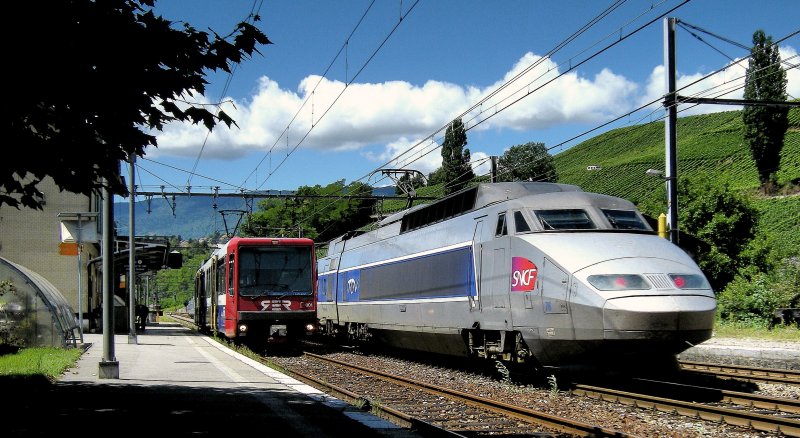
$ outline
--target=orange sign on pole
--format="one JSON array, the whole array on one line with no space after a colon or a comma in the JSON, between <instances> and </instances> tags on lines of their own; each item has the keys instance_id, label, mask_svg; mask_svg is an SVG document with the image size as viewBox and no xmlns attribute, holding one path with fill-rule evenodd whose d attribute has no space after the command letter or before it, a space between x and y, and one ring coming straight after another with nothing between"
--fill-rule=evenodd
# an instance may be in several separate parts
<instances>
[{"instance_id":1,"label":"orange sign on pole","mask_svg":"<svg viewBox=\"0 0 800 438\"><path fill-rule=\"evenodd\" d=\"M78 256L78 244L74 242L63 242L59 244L59 255Z\"/></svg>"}]
</instances>

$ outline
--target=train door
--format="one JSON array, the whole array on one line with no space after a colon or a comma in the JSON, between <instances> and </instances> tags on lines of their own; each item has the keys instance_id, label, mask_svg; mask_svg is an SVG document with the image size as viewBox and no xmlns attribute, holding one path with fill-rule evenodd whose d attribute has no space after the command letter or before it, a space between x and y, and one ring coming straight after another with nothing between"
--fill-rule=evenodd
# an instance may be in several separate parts
<instances>
[{"instance_id":1,"label":"train door","mask_svg":"<svg viewBox=\"0 0 800 438\"><path fill-rule=\"evenodd\" d=\"M236 336L237 325L237 320L236 316L238 311L237 295L235 286L236 274L236 253L231 250L228 254L226 261L226 286L225 290L227 291L225 299L224 328L226 336L232 338Z\"/></svg>"},{"instance_id":2,"label":"train door","mask_svg":"<svg viewBox=\"0 0 800 438\"><path fill-rule=\"evenodd\" d=\"M320 277L318 283L318 289L317 310L319 319L327 321L329 320L338 323L339 318L337 304L337 293L338 267L341 254L324 260L319 269L328 273Z\"/></svg>"},{"instance_id":3,"label":"train door","mask_svg":"<svg viewBox=\"0 0 800 438\"><path fill-rule=\"evenodd\" d=\"M569 275L551 261L544 257L539 277L542 303L542 337L548 339L574 339L574 334L569 313L568 297Z\"/></svg>"},{"instance_id":4,"label":"train door","mask_svg":"<svg viewBox=\"0 0 800 438\"><path fill-rule=\"evenodd\" d=\"M194 317L196 325L202 330L206 327L207 319L207 308L206 306L207 302L206 298L209 292L208 286L208 272L201 270L196 276L195 281L194 310Z\"/></svg>"},{"instance_id":5,"label":"train door","mask_svg":"<svg viewBox=\"0 0 800 438\"><path fill-rule=\"evenodd\" d=\"M483 244L481 250L481 280L480 307L483 318L481 328L489 330L511 330L513 323L511 317L509 294L510 284L509 280L510 262L507 249L509 241L505 212L498 215L495 233L495 238Z\"/></svg>"},{"instance_id":6,"label":"train door","mask_svg":"<svg viewBox=\"0 0 800 438\"><path fill-rule=\"evenodd\" d=\"M471 312L479 310L479 300L481 285L481 257L482 259L481 249L483 245L482 240L483 220L485 216L477 219L475 223L475 227L473 237L473 242L472 253L474 258L473 263L473 270L476 274L475 283L475 291L476 295L469 295L469 307Z\"/></svg>"},{"instance_id":7,"label":"train door","mask_svg":"<svg viewBox=\"0 0 800 438\"><path fill-rule=\"evenodd\" d=\"M341 252L338 256L332 259L330 269L334 271L334 275L329 276L329 280L332 284L328 285L327 290L328 296L327 294L328 299L333 301L333 307L332 316L338 325L339 319L339 314L338 303L339 305L338 293L339 287L338 283L339 275L339 263L341 256Z\"/></svg>"},{"instance_id":8,"label":"train door","mask_svg":"<svg viewBox=\"0 0 800 438\"><path fill-rule=\"evenodd\" d=\"M226 277L225 273L227 264L227 255L222 255L221 257L216 259L215 266L215 285L216 283L215 292L213 295L214 303L214 324L213 326L216 332L225 333L225 319L226 297Z\"/></svg>"},{"instance_id":9,"label":"train door","mask_svg":"<svg viewBox=\"0 0 800 438\"><path fill-rule=\"evenodd\" d=\"M339 271L340 263L346 244L345 239L331 243L333 245L328 252L327 267L321 267L326 272L325 281L319 283L318 287L324 286L324 290L317 290L320 297L324 294L325 301L318 299L317 308L317 314L321 324L325 324L329 334L335 331L334 327L339 324L340 319L339 308L339 303L343 298L340 282L340 275Z\"/></svg>"}]
</instances>

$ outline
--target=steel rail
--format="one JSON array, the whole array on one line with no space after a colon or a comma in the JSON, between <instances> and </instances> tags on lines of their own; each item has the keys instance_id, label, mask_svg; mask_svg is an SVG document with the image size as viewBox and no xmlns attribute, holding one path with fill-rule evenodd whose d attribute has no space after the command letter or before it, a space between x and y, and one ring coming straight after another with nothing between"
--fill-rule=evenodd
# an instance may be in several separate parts
<instances>
[{"instance_id":1,"label":"steel rail","mask_svg":"<svg viewBox=\"0 0 800 438\"><path fill-rule=\"evenodd\" d=\"M581 384L575 384L572 390L573 393L601 400L626 404L636 407L653 409L665 412L676 413L694 418L724 423L745 428L751 428L761 431L780 433L789 436L800 437L800 420L774 415L767 415L730 409L671 399Z\"/></svg>"},{"instance_id":2,"label":"steel rail","mask_svg":"<svg viewBox=\"0 0 800 438\"><path fill-rule=\"evenodd\" d=\"M345 368L352 369L406 386L424 390L435 395L445 395L451 398L470 405L506 415L531 423L555 429L564 432L583 436L602 437L630 437L631 435L622 432L561 417L491 399L486 399L459 391L382 372L365 368L307 352L304 355L323 361L336 364Z\"/></svg>"},{"instance_id":3,"label":"steel rail","mask_svg":"<svg viewBox=\"0 0 800 438\"><path fill-rule=\"evenodd\" d=\"M324 392L342 400L352 405L371 412L377 416L400 426L408 428L425 437L444 437L465 438L463 435L444 429L395 409L372 402L351 391L296 370L290 370L272 363L267 363L270 367L277 368L281 371L305 383L315 387L324 389Z\"/></svg>"},{"instance_id":4,"label":"steel rail","mask_svg":"<svg viewBox=\"0 0 800 438\"><path fill-rule=\"evenodd\" d=\"M751 393L714 388L690 384L639 378L635 381L640 381L646 384L652 384L661 385L665 387L673 387L679 391L697 391L699 398L718 397L720 402L724 402L752 408L777 411L789 414L800 414L800 400L761 395Z\"/></svg>"},{"instance_id":5,"label":"steel rail","mask_svg":"<svg viewBox=\"0 0 800 438\"><path fill-rule=\"evenodd\" d=\"M757 381L786 384L800 385L800 371L774 368L761 368L736 365L719 364L699 362L681 361L680 364L684 370L727 377Z\"/></svg>"},{"instance_id":6,"label":"steel rail","mask_svg":"<svg viewBox=\"0 0 800 438\"><path fill-rule=\"evenodd\" d=\"M421 436L433 438L466 438L462 435L439 427L420 419L406 414L390 407L372 403L357 394L340 387L295 370L290 370L262 358L258 360L266 365L279 370L301 381L317 388L323 388L325 393L365 410L369 410L375 415L402 427L408 428L415 431ZM197 326L191 318L176 314L167 315L189 328L196 330Z\"/></svg>"}]
</instances>

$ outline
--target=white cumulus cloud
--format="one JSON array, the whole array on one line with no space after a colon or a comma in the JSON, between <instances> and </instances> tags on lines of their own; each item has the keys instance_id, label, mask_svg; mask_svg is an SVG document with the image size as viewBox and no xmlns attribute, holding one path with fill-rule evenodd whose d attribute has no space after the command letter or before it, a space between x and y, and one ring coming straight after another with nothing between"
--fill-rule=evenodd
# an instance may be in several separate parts
<instances>
[{"instance_id":1,"label":"white cumulus cloud","mask_svg":"<svg viewBox=\"0 0 800 438\"><path fill-rule=\"evenodd\" d=\"M201 152L204 158L238 158L256 150L265 154L273 150L283 153L298 148L337 151L363 150L362 155L380 165L400 156L393 164L431 171L440 166L441 158L436 143L442 141L445 126L460 114L467 129L490 130L538 130L569 123L601 123L624 114L641 105L654 102L648 110L660 116L661 102L665 89L663 65L654 67L646 83L638 84L606 68L588 78L577 71L562 73L552 60L527 52L495 83L483 88L431 80L419 86L402 80L377 83L345 83L313 75L305 77L293 92L267 77L260 78L255 94L244 100L224 98L221 108L236 121L238 126L228 127L220 124L209 134L203 125L171 124L157 135L159 149L147 152L150 156L169 155L196 157ZM719 73L703 79L707 72L679 73L677 82L683 96L741 98L746 61L733 62ZM800 69L787 70L789 95L797 98L800 94ZM718 105L698 105L681 113L682 117L694 113L730 110L738 107ZM798 65L798 54L792 47L781 47L781 57L788 64ZM473 162L485 165L486 152L472 150Z\"/></svg>"}]
</instances>

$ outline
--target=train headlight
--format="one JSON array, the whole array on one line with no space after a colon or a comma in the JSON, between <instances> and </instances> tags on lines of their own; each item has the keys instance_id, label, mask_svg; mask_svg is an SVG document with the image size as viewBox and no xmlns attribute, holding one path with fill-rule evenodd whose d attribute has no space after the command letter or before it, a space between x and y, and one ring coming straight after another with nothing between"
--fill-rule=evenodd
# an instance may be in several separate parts
<instances>
[{"instance_id":1,"label":"train headlight","mask_svg":"<svg viewBox=\"0 0 800 438\"><path fill-rule=\"evenodd\" d=\"M240 324L238 328L240 334L243 334L247 332L248 328L249 327L245 324Z\"/></svg>"},{"instance_id":2,"label":"train headlight","mask_svg":"<svg viewBox=\"0 0 800 438\"><path fill-rule=\"evenodd\" d=\"M611 274L609 275L592 275L587 278L587 281L594 287L599 290L646 290L652 288L640 275L626 274Z\"/></svg>"},{"instance_id":3,"label":"train headlight","mask_svg":"<svg viewBox=\"0 0 800 438\"><path fill-rule=\"evenodd\" d=\"M313 332L315 329L315 325L311 323L307 324L306 324L305 328L307 332Z\"/></svg>"},{"instance_id":4,"label":"train headlight","mask_svg":"<svg viewBox=\"0 0 800 438\"><path fill-rule=\"evenodd\" d=\"M700 275L692 274L669 274L669 276L676 287L680 289L710 289L710 285L704 277Z\"/></svg>"}]
</instances>

